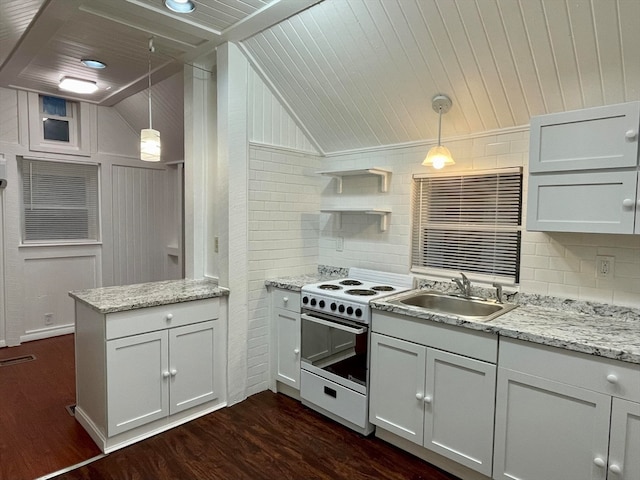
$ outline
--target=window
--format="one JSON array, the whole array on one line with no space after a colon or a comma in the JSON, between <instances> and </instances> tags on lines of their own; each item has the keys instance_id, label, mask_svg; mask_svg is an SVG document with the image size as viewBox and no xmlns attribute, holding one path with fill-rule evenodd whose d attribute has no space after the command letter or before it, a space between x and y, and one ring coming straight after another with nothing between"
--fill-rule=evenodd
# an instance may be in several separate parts
<instances>
[{"instance_id":1,"label":"window","mask_svg":"<svg viewBox=\"0 0 640 480\"><path fill-rule=\"evenodd\" d=\"M34 151L90 156L90 111L92 107L85 103L67 100L63 98L43 95L28 92L29 122L29 150Z\"/></svg>"},{"instance_id":2,"label":"window","mask_svg":"<svg viewBox=\"0 0 640 480\"><path fill-rule=\"evenodd\" d=\"M23 243L98 241L98 165L56 162L22 158L21 164L23 203Z\"/></svg>"},{"instance_id":3,"label":"window","mask_svg":"<svg viewBox=\"0 0 640 480\"><path fill-rule=\"evenodd\" d=\"M521 233L522 175L520 168L478 172L431 175L414 175L412 201L413 222L412 231L412 272L449 276L463 272L481 280L518 283Z\"/></svg>"}]
</instances>

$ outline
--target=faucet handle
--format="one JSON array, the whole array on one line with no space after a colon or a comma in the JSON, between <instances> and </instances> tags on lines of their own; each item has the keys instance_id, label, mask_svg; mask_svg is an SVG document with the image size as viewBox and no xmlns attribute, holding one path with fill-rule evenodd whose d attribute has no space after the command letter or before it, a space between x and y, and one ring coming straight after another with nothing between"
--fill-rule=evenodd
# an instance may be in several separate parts
<instances>
[{"instance_id":1,"label":"faucet handle","mask_svg":"<svg viewBox=\"0 0 640 480\"><path fill-rule=\"evenodd\" d=\"M496 299L498 303L503 303L502 296L503 298L503 294L502 285L496 282L495 281L492 285L496 288Z\"/></svg>"}]
</instances>

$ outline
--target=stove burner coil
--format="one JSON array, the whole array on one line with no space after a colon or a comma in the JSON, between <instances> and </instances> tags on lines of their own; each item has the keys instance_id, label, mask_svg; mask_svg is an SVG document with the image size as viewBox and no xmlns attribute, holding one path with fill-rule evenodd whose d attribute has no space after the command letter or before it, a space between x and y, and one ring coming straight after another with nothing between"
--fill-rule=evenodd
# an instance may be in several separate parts
<instances>
[{"instance_id":1,"label":"stove burner coil","mask_svg":"<svg viewBox=\"0 0 640 480\"><path fill-rule=\"evenodd\" d=\"M332 284L321 284L323 285L319 285L318 288L324 290L341 290L342 288L341 286Z\"/></svg>"},{"instance_id":2,"label":"stove burner coil","mask_svg":"<svg viewBox=\"0 0 640 480\"><path fill-rule=\"evenodd\" d=\"M357 280L350 279L346 279L339 282L342 285L353 286L362 285L362 282L361 282Z\"/></svg>"},{"instance_id":3,"label":"stove burner coil","mask_svg":"<svg viewBox=\"0 0 640 480\"><path fill-rule=\"evenodd\" d=\"M345 293L349 295L360 296L372 296L377 294L378 293L373 290L365 289L350 289L345 291Z\"/></svg>"},{"instance_id":4,"label":"stove burner coil","mask_svg":"<svg viewBox=\"0 0 640 480\"><path fill-rule=\"evenodd\" d=\"M378 286L374 286L370 288L373 290L379 292L388 292L393 291L396 289L394 287L385 285L382 285Z\"/></svg>"}]
</instances>

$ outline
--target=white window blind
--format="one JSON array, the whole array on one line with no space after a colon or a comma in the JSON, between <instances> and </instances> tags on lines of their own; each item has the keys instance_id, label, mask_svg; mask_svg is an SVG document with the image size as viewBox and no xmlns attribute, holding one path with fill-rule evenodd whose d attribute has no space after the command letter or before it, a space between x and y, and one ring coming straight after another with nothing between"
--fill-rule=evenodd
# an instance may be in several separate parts
<instances>
[{"instance_id":1,"label":"white window blind","mask_svg":"<svg viewBox=\"0 0 640 480\"><path fill-rule=\"evenodd\" d=\"M414 175L412 199L413 222L412 231L412 271L420 273L445 274L461 272L482 278L498 279L515 283L519 283L519 269L521 226L522 173L520 168L488 171L439 175Z\"/></svg>"},{"instance_id":2,"label":"white window blind","mask_svg":"<svg viewBox=\"0 0 640 480\"><path fill-rule=\"evenodd\" d=\"M40 243L54 241L98 241L98 166L96 165L25 159L21 161L23 201L23 241L27 243Z\"/></svg>"}]
</instances>

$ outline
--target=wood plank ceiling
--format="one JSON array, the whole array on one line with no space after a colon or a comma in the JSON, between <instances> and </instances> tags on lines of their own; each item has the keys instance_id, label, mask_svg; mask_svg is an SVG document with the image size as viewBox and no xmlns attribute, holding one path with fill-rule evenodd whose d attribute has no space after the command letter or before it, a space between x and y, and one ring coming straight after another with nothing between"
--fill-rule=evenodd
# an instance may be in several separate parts
<instances>
[{"instance_id":1,"label":"wood plank ceiling","mask_svg":"<svg viewBox=\"0 0 640 480\"><path fill-rule=\"evenodd\" d=\"M326 0L242 42L244 50L293 115L325 154L386 145L416 142L437 138L438 117L431 107L431 98L438 93L448 94L453 101L453 108L443 118L443 138L528 124L533 115L636 100L640 100L640 0Z\"/></svg>"}]
</instances>

